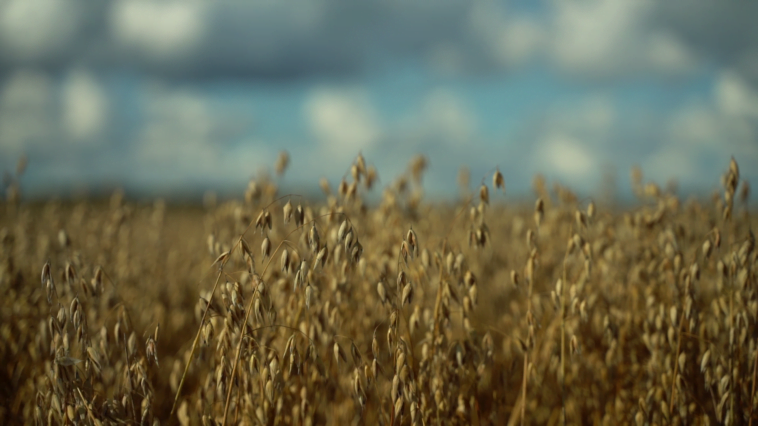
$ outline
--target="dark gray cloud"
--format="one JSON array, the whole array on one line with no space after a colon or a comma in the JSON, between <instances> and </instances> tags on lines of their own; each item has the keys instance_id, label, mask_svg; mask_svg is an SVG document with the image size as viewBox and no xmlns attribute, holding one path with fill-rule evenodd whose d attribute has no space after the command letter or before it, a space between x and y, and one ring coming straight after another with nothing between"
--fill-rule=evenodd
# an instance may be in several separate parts
<instances>
[{"instance_id":1,"label":"dark gray cloud","mask_svg":"<svg viewBox=\"0 0 758 426\"><path fill-rule=\"evenodd\" d=\"M261 78L284 79L314 75L351 75L376 69L401 59L453 66L457 72L502 66L515 57L507 49L525 50L524 43L500 43L500 27L506 24L505 10L497 6L477 6L461 0L438 2L363 1L328 0L312 1L297 0L240 2L234 1L209 2L114 0L93 3L76 0L9 0L0 6L0 69L31 66L54 70L66 67L73 63L93 67L132 69L166 77L237 78Z\"/></svg>"},{"instance_id":2,"label":"dark gray cloud","mask_svg":"<svg viewBox=\"0 0 758 426\"><path fill-rule=\"evenodd\" d=\"M681 1L667 2L607 0L564 2L546 0L540 7L540 13L512 9L501 3L482 3L459 0L410 2L370 0L359 2L345 0L223 1L218 2L119 0L92 2L80 0L8 0L0 5L0 70L29 65L55 70L74 63L91 67L129 68L163 77L286 79L315 75L352 75L376 69L398 60L420 61L442 71L460 73L506 70L535 56L547 56L561 69L576 75L610 77L645 72L681 74L702 61L739 69L758 77L758 31L752 21L758 14L758 4L742 2Z\"/></svg>"},{"instance_id":3,"label":"dark gray cloud","mask_svg":"<svg viewBox=\"0 0 758 426\"><path fill-rule=\"evenodd\" d=\"M755 25L755 18L758 14L758 2L719 2L702 0L690 1L681 0L672 2L657 2L661 12L651 17L657 25L669 28L680 37L694 52L711 63L707 65L727 66L735 69L755 83L758 82L758 25Z\"/></svg>"}]
</instances>

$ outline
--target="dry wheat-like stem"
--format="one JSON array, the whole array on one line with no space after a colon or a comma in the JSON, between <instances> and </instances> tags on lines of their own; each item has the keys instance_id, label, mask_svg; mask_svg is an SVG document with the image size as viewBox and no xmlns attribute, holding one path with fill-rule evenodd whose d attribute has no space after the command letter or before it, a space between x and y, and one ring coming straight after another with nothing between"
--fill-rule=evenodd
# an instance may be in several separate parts
<instances>
[{"instance_id":1,"label":"dry wheat-like stem","mask_svg":"<svg viewBox=\"0 0 758 426\"><path fill-rule=\"evenodd\" d=\"M244 236L249 230L255 222L251 220L245 229L239 237L237 242L233 248L226 253L221 255L215 260L211 266L219 263L219 273L212 289L197 332L190 351L190 355L178 386L170 414L171 419L176 409L178 400L191 362L197 347L199 340L207 314L210 309L219 282L225 265L231 259L234 250L240 247L247 247L247 243L244 240ZM263 209L264 212L272 205L280 200L296 194L290 194L282 197L275 200ZM249 249L245 249L252 258ZM251 297L251 302L255 299ZM260 221L260 218L255 221Z\"/></svg>"},{"instance_id":2,"label":"dry wheat-like stem","mask_svg":"<svg viewBox=\"0 0 758 426\"><path fill-rule=\"evenodd\" d=\"M242 347L242 343L245 334L243 330L237 343L236 349L235 358L232 364L230 383L233 383L241 354ZM301 224L287 234L283 240L279 243L274 251L269 258L267 263L260 276L263 277L268 269L272 261L289 236L301 229L306 224ZM224 406L224 411L222 423L222 426L226 425L228 410L231 399L231 392L233 387L231 384L228 389ZM251 297L247 307L243 323L241 324L248 324L249 316L253 309L252 309L255 298ZM329 215L324 215L319 217L320 219ZM312 222L313 226L315 226L315 218Z\"/></svg>"},{"instance_id":3,"label":"dry wheat-like stem","mask_svg":"<svg viewBox=\"0 0 758 426\"><path fill-rule=\"evenodd\" d=\"M196 334L190 351L190 355L179 383L170 414L170 417L173 417L185 379L194 355L201 333L203 327L202 326L205 322L209 309L210 311L212 298L215 293L222 274L221 269L218 274L211 292L211 296L204 311L201 321L201 324Z\"/></svg>"}]
</instances>

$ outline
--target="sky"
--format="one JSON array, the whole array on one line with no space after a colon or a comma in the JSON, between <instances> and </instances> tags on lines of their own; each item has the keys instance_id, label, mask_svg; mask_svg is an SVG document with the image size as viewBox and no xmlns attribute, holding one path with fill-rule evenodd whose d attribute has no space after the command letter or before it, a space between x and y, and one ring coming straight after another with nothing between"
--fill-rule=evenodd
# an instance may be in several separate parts
<instances>
[{"instance_id":1,"label":"sky","mask_svg":"<svg viewBox=\"0 0 758 426\"><path fill-rule=\"evenodd\" d=\"M741 166L742 178L758 184L758 25L758 2L613 0L479 1L447 0L253 0L245 1L103 0L0 0L0 172L13 172L18 158L25 154L30 162L21 182L23 192L30 198L91 193L120 186L135 196L167 196L215 191L240 191L263 170L271 172L278 153L286 149L292 161L279 186L305 192L317 192L319 178L326 177L335 187L359 152L378 169L381 185L388 185L418 153L429 159L423 187L430 197L454 197L459 167L469 168L473 186L499 169L504 175L508 195L528 196L536 172L588 196L614 181L619 195L630 194L630 168L639 165L646 179L663 185L674 179L682 193L707 195L716 189L732 155Z\"/></svg>"}]
</instances>

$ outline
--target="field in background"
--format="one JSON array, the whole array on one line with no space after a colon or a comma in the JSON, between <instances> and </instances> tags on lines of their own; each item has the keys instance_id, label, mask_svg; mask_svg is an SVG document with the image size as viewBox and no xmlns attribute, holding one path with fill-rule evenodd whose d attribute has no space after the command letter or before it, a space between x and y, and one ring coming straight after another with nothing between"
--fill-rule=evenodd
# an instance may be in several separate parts
<instances>
[{"instance_id":1,"label":"field in background","mask_svg":"<svg viewBox=\"0 0 758 426\"><path fill-rule=\"evenodd\" d=\"M754 220L745 206L749 191L734 161L725 170L722 192L707 202L681 200L635 173L636 207L622 210L578 199L568 189L535 179L534 205L509 205L498 171L464 202L447 205L425 203L419 192L424 161L414 159L405 175L385 189L380 204L368 208L361 200L376 174L360 155L338 188L323 187L327 200L320 204L279 193L271 181L253 182L240 200L194 208L128 202L117 192L106 202L23 204L14 193L0 207L0 419L3 424L381 424L385 425L488 424L753 424L758 418L756 407L758 312Z\"/></svg>"}]
</instances>

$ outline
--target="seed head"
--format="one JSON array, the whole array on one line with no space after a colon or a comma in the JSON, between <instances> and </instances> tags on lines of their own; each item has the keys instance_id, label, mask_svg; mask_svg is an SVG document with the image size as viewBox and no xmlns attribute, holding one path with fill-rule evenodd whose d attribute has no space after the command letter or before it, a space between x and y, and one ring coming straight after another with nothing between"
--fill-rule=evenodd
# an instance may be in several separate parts
<instances>
[{"instance_id":1,"label":"seed head","mask_svg":"<svg viewBox=\"0 0 758 426\"><path fill-rule=\"evenodd\" d=\"M408 244L405 240L401 242L401 246L400 250L401 256L406 266L408 265L408 260L409 254L412 259L412 253L409 248Z\"/></svg>"},{"instance_id":2,"label":"seed head","mask_svg":"<svg viewBox=\"0 0 758 426\"><path fill-rule=\"evenodd\" d=\"M255 223L255 229L261 228L261 235L263 234L263 230L266 225L265 212L261 211L257 217Z\"/></svg>"},{"instance_id":3,"label":"seed head","mask_svg":"<svg viewBox=\"0 0 758 426\"><path fill-rule=\"evenodd\" d=\"M403 289L402 296L402 305L404 306L411 303L413 294L413 290L412 286L409 282Z\"/></svg>"},{"instance_id":4,"label":"seed head","mask_svg":"<svg viewBox=\"0 0 758 426\"><path fill-rule=\"evenodd\" d=\"M512 269L510 274L511 276L511 280L514 286L517 287L519 286L519 275L517 271L513 270Z\"/></svg>"},{"instance_id":5,"label":"seed head","mask_svg":"<svg viewBox=\"0 0 758 426\"><path fill-rule=\"evenodd\" d=\"M344 240L347 234L350 229L350 226L347 220L343 220L339 228L337 236L338 236L338 241L341 242Z\"/></svg>"},{"instance_id":6,"label":"seed head","mask_svg":"<svg viewBox=\"0 0 758 426\"><path fill-rule=\"evenodd\" d=\"M268 237L265 237L263 241L262 242L261 247L262 261L266 259L270 254L271 248L271 243Z\"/></svg>"},{"instance_id":7,"label":"seed head","mask_svg":"<svg viewBox=\"0 0 758 426\"><path fill-rule=\"evenodd\" d=\"M320 240L318 231L314 223L313 223L308 236L309 243L311 250L314 254L318 253L319 249Z\"/></svg>"},{"instance_id":8,"label":"seed head","mask_svg":"<svg viewBox=\"0 0 758 426\"><path fill-rule=\"evenodd\" d=\"M354 342L351 341L351 349L350 347L351 355L352 357L356 366L357 367L358 367L363 364L363 360L359 350L358 349Z\"/></svg>"},{"instance_id":9,"label":"seed head","mask_svg":"<svg viewBox=\"0 0 758 426\"><path fill-rule=\"evenodd\" d=\"M504 178L502 174L498 168L494 174L492 179L493 183L493 188L500 189L504 192L505 192Z\"/></svg>"},{"instance_id":10,"label":"seed head","mask_svg":"<svg viewBox=\"0 0 758 426\"><path fill-rule=\"evenodd\" d=\"M480 199L481 202L485 204L489 204L489 194L487 186L483 183L480 187L479 195Z\"/></svg>"},{"instance_id":11,"label":"seed head","mask_svg":"<svg viewBox=\"0 0 758 426\"><path fill-rule=\"evenodd\" d=\"M380 280L377 284L377 292L379 296L380 301L384 304L387 302L387 296L386 289L381 281Z\"/></svg>"},{"instance_id":12,"label":"seed head","mask_svg":"<svg viewBox=\"0 0 758 426\"><path fill-rule=\"evenodd\" d=\"M408 232L406 236L406 240L411 250L411 255L413 256L417 255L418 251L418 239L416 234L412 227L411 227Z\"/></svg>"},{"instance_id":13,"label":"seed head","mask_svg":"<svg viewBox=\"0 0 758 426\"><path fill-rule=\"evenodd\" d=\"M578 227L581 228L586 228L587 224L586 218L584 214L584 213L579 210L576 210L575 215L576 222Z\"/></svg>"},{"instance_id":14,"label":"seed head","mask_svg":"<svg viewBox=\"0 0 758 426\"><path fill-rule=\"evenodd\" d=\"M276 172L280 176L284 174L289 163L289 154L285 151L281 151L279 154L275 164L275 168Z\"/></svg>"},{"instance_id":15,"label":"seed head","mask_svg":"<svg viewBox=\"0 0 758 426\"><path fill-rule=\"evenodd\" d=\"M343 351L339 344L335 341L333 348L334 356L337 364L339 365L340 361L340 360L345 361L347 361L346 356Z\"/></svg>"},{"instance_id":16,"label":"seed head","mask_svg":"<svg viewBox=\"0 0 758 426\"><path fill-rule=\"evenodd\" d=\"M272 228L272 219L269 211L267 209L264 213L264 223L269 229L270 231Z\"/></svg>"},{"instance_id":17,"label":"seed head","mask_svg":"<svg viewBox=\"0 0 758 426\"><path fill-rule=\"evenodd\" d=\"M48 260L43 266L41 274L41 283L43 287L48 279L52 280L51 272L50 261Z\"/></svg>"},{"instance_id":18,"label":"seed head","mask_svg":"<svg viewBox=\"0 0 758 426\"><path fill-rule=\"evenodd\" d=\"M306 285L305 292L305 300L306 308L309 309L311 305L312 295L313 291L311 286L310 285Z\"/></svg>"},{"instance_id":19,"label":"seed head","mask_svg":"<svg viewBox=\"0 0 758 426\"><path fill-rule=\"evenodd\" d=\"M544 202L542 198L541 197L536 200L535 206L534 219L538 229L542 221L544 214Z\"/></svg>"},{"instance_id":20,"label":"seed head","mask_svg":"<svg viewBox=\"0 0 758 426\"><path fill-rule=\"evenodd\" d=\"M359 153L355 161L355 165L360 173L365 173L366 171L366 165L365 160L361 153Z\"/></svg>"},{"instance_id":21,"label":"seed head","mask_svg":"<svg viewBox=\"0 0 758 426\"><path fill-rule=\"evenodd\" d=\"M291 201L287 200L289 201L284 205L283 210L283 220L285 224L289 223L290 220L292 215L293 209L291 202Z\"/></svg>"},{"instance_id":22,"label":"seed head","mask_svg":"<svg viewBox=\"0 0 758 426\"><path fill-rule=\"evenodd\" d=\"M733 174L736 180L739 180L740 175L739 172L739 168L737 163L733 156L731 158L729 168L731 174Z\"/></svg>"},{"instance_id":23,"label":"seed head","mask_svg":"<svg viewBox=\"0 0 758 426\"><path fill-rule=\"evenodd\" d=\"M319 252L313 265L314 271L317 266L324 267L328 259L329 252L328 248L325 244L324 246Z\"/></svg>"},{"instance_id":24,"label":"seed head","mask_svg":"<svg viewBox=\"0 0 758 426\"><path fill-rule=\"evenodd\" d=\"M347 196L348 190L348 185L344 178L343 178L338 186L338 194L343 198Z\"/></svg>"},{"instance_id":25,"label":"seed head","mask_svg":"<svg viewBox=\"0 0 758 426\"><path fill-rule=\"evenodd\" d=\"M281 256L281 270L283 273L287 273L289 269L290 265L290 262L289 253L287 249L283 249Z\"/></svg>"},{"instance_id":26,"label":"seed head","mask_svg":"<svg viewBox=\"0 0 758 426\"><path fill-rule=\"evenodd\" d=\"M304 223L304 211L302 207L302 205L298 204L297 208L295 210L295 224L298 226L302 226Z\"/></svg>"}]
</instances>

